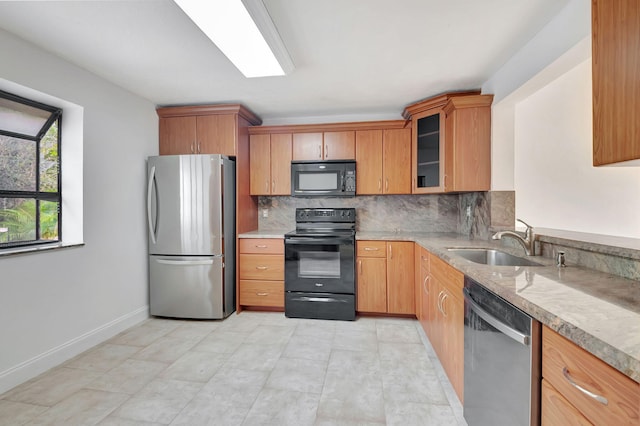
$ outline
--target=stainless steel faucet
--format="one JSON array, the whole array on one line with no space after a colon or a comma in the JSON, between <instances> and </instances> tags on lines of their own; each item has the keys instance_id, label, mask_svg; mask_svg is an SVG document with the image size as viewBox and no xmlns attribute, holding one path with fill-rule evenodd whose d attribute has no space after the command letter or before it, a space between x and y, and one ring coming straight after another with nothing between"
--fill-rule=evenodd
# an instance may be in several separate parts
<instances>
[{"instance_id":1,"label":"stainless steel faucet","mask_svg":"<svg viewBox=\"0 0 640 426\"><path fill-rule=\"evenodd\" d=\"M532 233L533 228L522 220L518 219L516 221L520 222L526 226L526 230L524 234L524 238L519 234L513 231L502 231L495 233L491 238L495 240L500 240L503 236L512 237L521 244L524 248L527 256L535 256L535 234Z\"/></svg>"}]
</instances>

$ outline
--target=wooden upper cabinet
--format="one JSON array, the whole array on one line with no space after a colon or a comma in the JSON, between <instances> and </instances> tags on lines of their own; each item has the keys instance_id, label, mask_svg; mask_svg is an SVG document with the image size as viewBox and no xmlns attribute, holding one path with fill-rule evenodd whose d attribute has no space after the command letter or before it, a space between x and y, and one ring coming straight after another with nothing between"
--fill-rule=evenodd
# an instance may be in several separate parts
<instances>
[{"instance_id":1,"label":"wooden upper cabinet","mask_svg":"<svg viewBox=\"0 0 640 426\"><path fill-rule=\"evenodd\" d=\"M250 111L238 104L226 104L222 105L208 105L169 107L158 108L157 113L159 117L159 155L198 154L220 154L232 156L238 156L238 128L260 124L261 120Z\"/></svg>"},{"instance_id":2,"label":"wooden upper cabinet","mask_svg":"<svg viewBox=\"0 0 640 426\"><path fill-rule=\"evenodd\" d=\"M291 170L292 148L292 135L290 134L271 134L271 195L291 195Z\"/></svg>"},{"instance_id":3,"label":"wooden upper cabinet","mask_svg":"<svg viewBox=\"0 0 640 426\"><path fill-rule=\"evenodd\" d=\"M407 166L411 161L411 128L403 129L386 129L383 133L383 190L384 194L411 194L411 169Z\"/></svg>"},{"instance_id":4,"label":"wooden upper cabinet","mask_svg":"<svg viewBox=\"0 0 640 426\"><path fill-rule=\"evenodd\" d=\"M411 158L411 129L404 129L366 130L356 132L356 148L357 184L356 188L359 195L370 194L411 194L411 172L408 166Z\"/></svg>"},{"instance_id":5,"label":"wooden upper cabinet","mask_svg":"<svg viewBox=\"0 0 640 426\"><path fill-rule=\"evenodd\" d=\"M196 138L198 146L198 153L205 154L221 154L231 156L236 156L236 134L237 128L236 117L232 114L222 114L216 115L198 116L196 122Z\"/></svg>"},{"instance_id":6,"label":"wooden upper cabinet","mask_svg":"<svg viewBox=\"0 0 640 426\"><path fill-rule=\"evenodd\" d=\"M445 114L445 177L444 182L445 192L478 191L486 191L490 190L491 168L491 112L492 94L451 98L445 106L443 110Z\"/></svg>"},{"instance_id":7,"label":"wooden upper cabinet","mask_svg":"<svg viewBox=\"0 0 640 426\"><path fill-rule=\"evenodd\" d=\"M351 159L355 158L355 131L340 131L336 132L295 133L293 136L293 160L328 160Z\"/></svg>"},{"instance_id":8,"label":"wooden upper cabinet","mask_svg":"<svg viewBox=\"0 0 640 426\"><path fill-rule=\"evenodd\" d=\"M355 159L355 131L341 131L339 132L324 132L323 139L323 159L328 160L339 160L344 159L351 160Z\"/></svg>"},{"instance_id":9,"label":"wooden upper cabinet","mask_svg":"<svg viewBox=\"0 0 640 426\"><path fill-rule=\"evenodd\" d=\"M412 156L411 179L412 193L431 193L477 191L485 191L490 189L491 161L490 133L491 119L490 111L493 95L481 95L476 91L440 95L409 106L403 111L403 116L412 121Z\"/></svg>"},{"instance_id":10,"label":"wooden upper cabinet","mask_svg":"<svg viewBox=\"0 0 640 426\"><path fill-rule=\"evenodd\" d=\"M356 142L355 146L356 172L356 177L357 181L356 188L358 195L373 194L382 194L383 190L383 130L363 130L357 131L355 136Z\"/></svg>"},{"instance_id":11,"label":"wooden upper cabinet","mask_svg":"<svg viewBox=\"0 0 640 426\"><path fill-rule=\"evenodd\" d=\"M593 118L593 164L597 166L640 159L640 121L638 117L640 109L640 27L640 2L636 0L592 0L592 50ZM634 165L640 164L640 161L633 161Z\"/></svg>"},{"instance_id":12,"label":"wooden upper cabinet","mask_svg":"<svg viewBox=\"0 0 640 426\"><path fill-rule=\"evenodd\" d=\"M270 135L250 135L250 195L270 195L271 191L271 152Z\"/></svg>"},{"instance_id":13,"label":"wooden upper cabinet","mask_svg":"<svg viewBox=\"0 0 640 426\"><path fill-rule=\"evenodd\" d=\"M290 179L292 148L292 134L257 134L250 136L250 195L290 195L291 192Z\"/></svg>"},{"instance_id":14,"label":"wooden upper cabinet","mask_svg":"<svg viewBox=\"0 0 640 426\"><path fill-rule=\"evenodd\" d=\"M323 133L297 133L293 135L293 153L292 160L323 160Z\"/></svg>"},{"instance_id":15,"label":"wooden upper cabinet","mask_svg":"<svg viewBox=\"0 0 640 426\"><path fill-rule=\"evenodd\" d=\"M196 116L189 117L176 117L160 118L159 123L159 138L160 136L159 151L159 155L175 155L196 153L197 149L196 140Z\"/></svg>"}]
</instances>

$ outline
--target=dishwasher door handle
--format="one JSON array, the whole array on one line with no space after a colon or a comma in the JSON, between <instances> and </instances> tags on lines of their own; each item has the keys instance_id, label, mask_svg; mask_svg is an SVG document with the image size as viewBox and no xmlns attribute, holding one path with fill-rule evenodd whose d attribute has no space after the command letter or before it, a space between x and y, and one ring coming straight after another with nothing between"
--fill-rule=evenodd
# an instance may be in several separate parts
<instances>
[{"instance_id":1,"label":"dishwasher door handle","mask_svg":"<svg viewBox=\"0 0 640 426\"><path fill-rule=\"evenodd\" d=\"M478 316L484 320L489 324L510 338L523 345L528 346L530 342L530 336L522 333L505 324L501 321L486 311L476 302L472 299L468 289L463 287L463 294L465 299L470 305L472 310L476 312Z\"/></svg>"}]
</instances>

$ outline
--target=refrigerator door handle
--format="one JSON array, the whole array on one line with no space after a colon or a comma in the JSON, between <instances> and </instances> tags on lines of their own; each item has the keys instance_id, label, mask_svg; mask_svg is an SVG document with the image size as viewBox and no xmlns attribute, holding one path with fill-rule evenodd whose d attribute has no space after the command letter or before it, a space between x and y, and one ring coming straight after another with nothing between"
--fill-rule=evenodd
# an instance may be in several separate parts
<instances>
[{"instance_id":1,"label":"refrigerator door handle","mask_svg":"<svg viewBox=\"0 0 640 426\"><path fill-rule=\"evenodd\" d=\"M157 259L156 262L167 265L183 266L206 265L213 265L213 259L199 260L175 260Z\"/></svg>"},{"instance_id":2,"label":"refrigerator door handle","mask_svg":"<svg viewBox=\"0 0 640 426\"><path fill-rule=\"evenodd\" d=\"M151 209L153 188L155 180L155 171L157 167L153 166L150 171L148 180L147 197L147 214L149 233L152 243L152 244L156 244L155 226L153 224L152 213Z\"/></svg>"}]
</instances>

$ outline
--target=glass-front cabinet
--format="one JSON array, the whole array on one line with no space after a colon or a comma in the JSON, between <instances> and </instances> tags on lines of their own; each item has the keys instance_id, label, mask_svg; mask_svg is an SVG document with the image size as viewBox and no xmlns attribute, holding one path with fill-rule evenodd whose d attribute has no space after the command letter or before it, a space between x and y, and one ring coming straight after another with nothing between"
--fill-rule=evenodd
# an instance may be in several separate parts
<instances>
[{"instance_id":1,"label":"glass-front cabinet","mask_svg":"<svg viewBox=\"0 0 640 426\"><path fill-rule=\"evenodd\" d=\"M490 190L491 164L491 111L492 95L480 95L479 91L442 94L407 106L403 112L403 117L412 122L412 193L434 193L480 191Z\"/></svg>"},{"instance_id":2,"label":"glass-front cabinet","mask_svg":"<svg viewBox=\"0 0 640 426\"><path fill-rule=\"evenodd\" d=\"M420 113L413 121L413 131L415 135L415 141L413 149L413 157L415 160L412 165L413 173L413 192L440 192L443 190L444 154L444 147L442 146L444 125L444 114L440 108Z\"/></svg>"}]
</instances>

